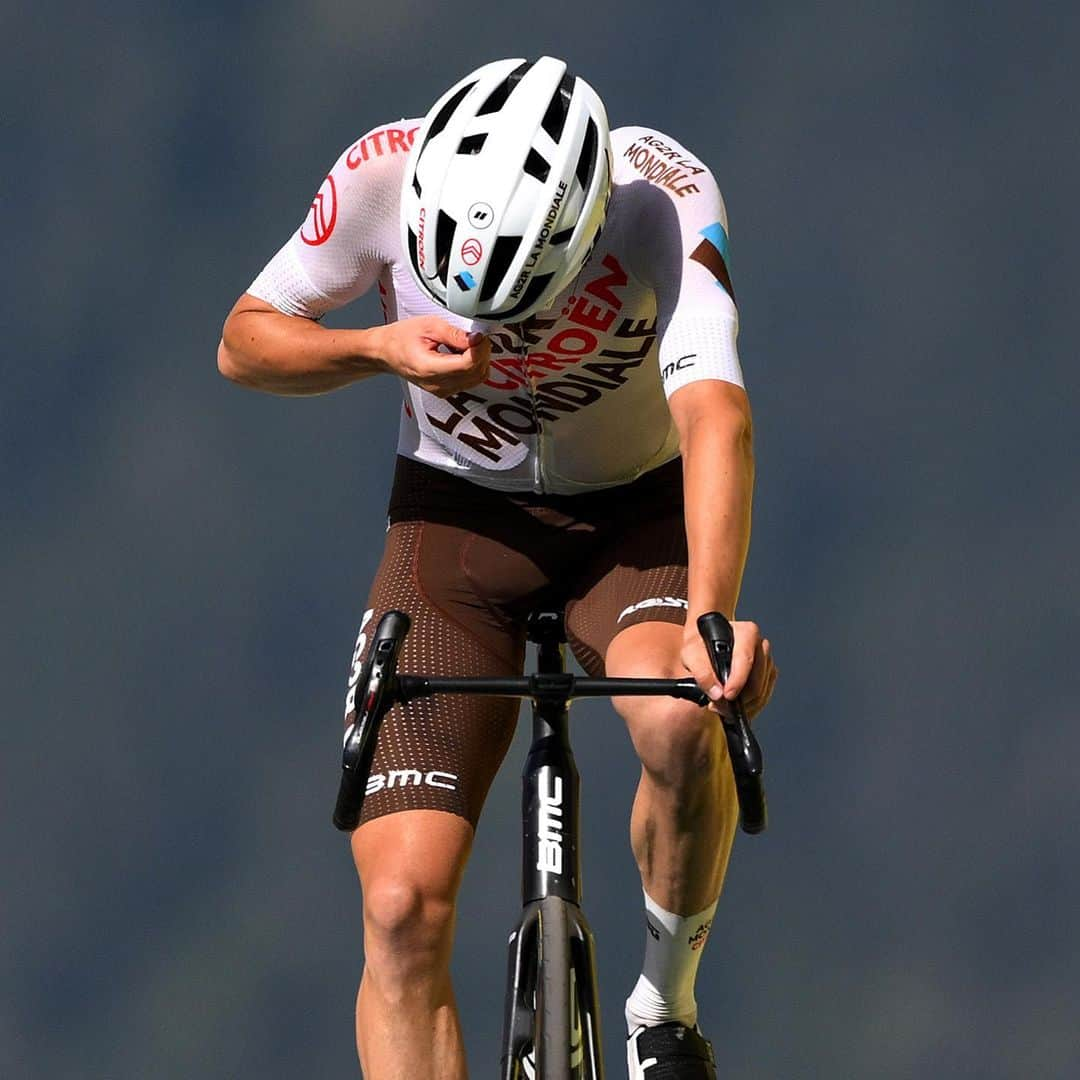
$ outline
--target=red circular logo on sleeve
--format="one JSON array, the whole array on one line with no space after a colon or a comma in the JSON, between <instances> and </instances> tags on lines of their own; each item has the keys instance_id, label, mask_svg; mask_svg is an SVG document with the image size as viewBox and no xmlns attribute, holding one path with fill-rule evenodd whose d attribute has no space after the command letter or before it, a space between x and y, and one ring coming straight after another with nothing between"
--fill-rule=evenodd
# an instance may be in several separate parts
<instances>
[{"instance_id":1,"label":"red circular logo on sleeve","mask_svg":"<svg viewBox=\"0 0 1080 1080\"><path fill-rule=\"evenodd\" d=\"M469 238L463 244L460 252L462 260L469 266L475 266L480 260L483 254L480 242L474 238Z\"/></svg>"},{"instance_id":2,"label":"red circular logo on sleeve","mask_svg":"<svg viewBox=\"0 0 1080 1080\"><path fill-rule=\"evenodd\" d=\"M300 236L304 243L313 246L321 245L329 239L336 224L337 208L336 188L332 175L328 175L313 200L308 216L301 229Z\"/></svg>"}]
</instances>

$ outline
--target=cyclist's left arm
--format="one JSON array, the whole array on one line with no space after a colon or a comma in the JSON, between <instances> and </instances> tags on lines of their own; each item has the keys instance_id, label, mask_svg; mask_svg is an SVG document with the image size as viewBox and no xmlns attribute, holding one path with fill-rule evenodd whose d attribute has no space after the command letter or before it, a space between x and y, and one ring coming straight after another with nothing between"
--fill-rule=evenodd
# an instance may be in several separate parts
<instances>
[{"instance_id":1,"label":"cyclist's left arm","mask_svg":"<svg viewBox=\"0 0 1080 1080\"><path fill-rule=\"evenodd\" d=\"M754 465L749 401L743 388L722 380L703 380L683 385L668 401L679 433L683 465L685 520L689 556L688 613L682 660L702 688L715 694L716 681L696 624L698 615L717 609L732 621L735 639L731 671L724 695L730 699L742 692L747 714L753 716L765 706L771 686L769 646L754 623L735 620L735 611L750 538Z\"/></svg>"},{"instance_id":2,"label":"cyclist's left arm","mask_svg":"<svg viewBox=\"0 0 1080 1080\"><path fill-rule=\"evenodd\" d=\"M660 154L689 176L689 181L651 183L639 196L643 242L639 251L639 276L648 277L657 299L660 369L683 458L686 525L689 553L689 608L682 660L704 690L716 692L714 675L696 626L697 615L718 609L734 622L735 648L726 694L730 698L741 692L749 715L765 706L775 674L768 647L755 624L733 620L749 543L754 472L751 415L737 350L738 316L728 262L728 221L723 199L712 173L689 152L666 136L638 129L634 144ZM625 157L636 161L632 145Z\"/></svg>"}]
</instances>

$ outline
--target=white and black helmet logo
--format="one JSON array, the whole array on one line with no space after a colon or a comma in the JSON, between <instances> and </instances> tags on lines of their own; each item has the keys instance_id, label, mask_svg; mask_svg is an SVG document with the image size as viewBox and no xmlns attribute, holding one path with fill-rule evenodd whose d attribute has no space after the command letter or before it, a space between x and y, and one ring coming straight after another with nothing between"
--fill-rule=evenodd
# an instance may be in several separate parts
<instances>
[{"instance_id":1,"label":"white and black helmet logo","mask_svg":"<svg viewBox=\"0 0 1080 1080\"><path fill-rule=\"evenodd\" d=\"M467 217L469 224L478 229L488 228L494 219L493 210L489 204L482 202L476 202L469 209Z\"/></svg>"}]
</instances>

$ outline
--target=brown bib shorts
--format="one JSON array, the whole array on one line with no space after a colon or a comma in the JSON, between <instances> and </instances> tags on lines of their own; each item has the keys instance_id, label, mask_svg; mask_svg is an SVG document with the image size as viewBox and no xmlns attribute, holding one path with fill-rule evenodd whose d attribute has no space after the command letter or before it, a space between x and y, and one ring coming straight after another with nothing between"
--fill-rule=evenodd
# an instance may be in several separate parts
<instances>
[{"instance_id":1,"label":"brown bib shorts","mask_svg":"<svg viewBox=\"0 0 1080 1080\"><path fill-rule=\"evenodd\" d=\"M390 501L387 540L355 649L346 704L346 725L354 719L355 686L372 632L385 611L397 608L410 614L413 623L399 661L400 672L447 676L517 676L524 667L525 617L536 608L565 608L568 642L581 666L592 675L603 675L606 650L618 631L643 621L686 622L687 558L680 459L676 459L627 484L573 496L499 492L399 456ZM434 809L455 813L476 825L486 794L512 739L519 703L511 699L452 696L414 701L391 709L380 730L361 821L408 809Z\"/></svg>"}]
</instances>

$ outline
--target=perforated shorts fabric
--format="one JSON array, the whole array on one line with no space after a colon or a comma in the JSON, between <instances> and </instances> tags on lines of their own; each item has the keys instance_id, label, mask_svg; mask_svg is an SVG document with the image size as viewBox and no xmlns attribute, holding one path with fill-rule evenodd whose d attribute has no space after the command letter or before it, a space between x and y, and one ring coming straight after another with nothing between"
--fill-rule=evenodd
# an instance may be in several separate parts
<instances>
[{"instance_id":1,"label":"perforated shorts fabric","mask_svg":"<svg viewBox=\"0 0 1080 1080\"><path fill-rule=\"evenodd\" d=\"M621 486L587 494L553 496L495 491L399 456L389 508L389 525L383 557L371 590L354 657L345 723L353 721L352 698L370 633L387 610L402 609L413 619L398 665L401 672L445 676L520 675L525 660L525 617L536 608L565 607L569 646L587 672L600 676L609 643L620 630L644 621L686 622L687 552L683 516L681 464L678 459ZM450 696L412 701L391 709L380 730L361 821L408 809L436 809L455 813L476 826L486 794L512 739L519 706L515 700L488 697Z\"/></svg>"}]
</instances>

